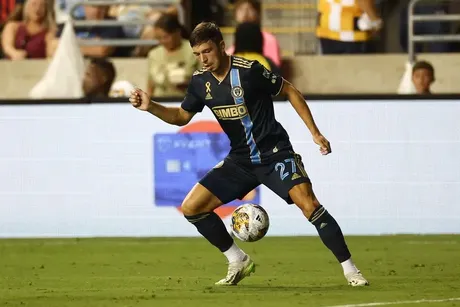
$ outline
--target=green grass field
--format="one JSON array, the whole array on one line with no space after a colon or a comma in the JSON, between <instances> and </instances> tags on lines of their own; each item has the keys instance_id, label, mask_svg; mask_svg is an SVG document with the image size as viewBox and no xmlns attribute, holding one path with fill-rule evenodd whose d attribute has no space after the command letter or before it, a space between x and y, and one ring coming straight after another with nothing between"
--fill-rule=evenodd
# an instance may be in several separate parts
<instances>
[{"instance_id":1,"label":"green grass field","mask_svg":"<svg viewBox=\"0 0 460 307\"><path fill-rule=\"evenodd\" d=\"M237 286L231 287L217 287L212 284L226 274L226 258L201 238L105 239L0 240L0 306L116 306L178 306L182 307L209 306L285 306L329 306L378 302L419 301L402 304L392 304L388 306L460 306L460 236L387 236L383 237L349 237L348 242L357 263L372 285L364 288L354 288L347 286L339 266L317 237L272 238L268 237L256 243L239 243L253 258L257 265L256 273ZM421 299L444 300L451 298L458 300L435 302L420 302Z\"/></svg>"}]
</instances>

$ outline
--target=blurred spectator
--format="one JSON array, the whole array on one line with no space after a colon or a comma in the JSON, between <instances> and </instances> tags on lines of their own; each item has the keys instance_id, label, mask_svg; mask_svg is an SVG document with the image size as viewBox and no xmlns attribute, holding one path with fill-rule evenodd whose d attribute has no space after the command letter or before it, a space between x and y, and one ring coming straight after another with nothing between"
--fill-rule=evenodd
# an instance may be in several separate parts
<instances>
[{"instance_id":1,"label":"blurred spectator","mask_svg":"<svg viewBox=\"0 0 460 307\"><path fill-rule=\"evenodd\" d=\"M429 62L425 61L419 61L414 64L412 71L412 81L415 87L417 94L431 94L431 86L435 80L435 74L433 66Z\"/></svg>"},{"instance_id":2,"label":"blurred spectator","mask_svg":"<svg viewBox=\"0 0 460 307\"><path fill-rule=\"evenodd\" d=\"M114 17L121 21L136 20L148 21L155 23L162 14L162 9L153 9L149 6L143 5L119 5L112 8L112 13ZM126 37L133 39L151 40L155 39L154 30L153 25L150 24L146 25L131 25L123 26L123 30ZM139 57L146 57L148 53L152 48L154 46L148 45L141 45L134 48L130 56Z\"/></svg>"},{"instance_id":3,"label":"blurred spectator","mask_svg":"<svg viewBox=\"0 0 460 307\"><path fill-rule=\"evenodd\" d=\"M153 25L163 13L170 13L177 16L179 13L174 5L167 6L162 8L158 7L153 8L152 6L148 5L126 4L126 1L125 4L112 5L109 12L110 16L120 21L150 21L152 24L141 25L143 24L135 25L126 25L122 26L125 37L132 39L154 40L155 38ZM152 48L152 45L142 45L140 46L135 46L130 53L130 56L137 57L146 57L148 53Z\"/></svg>"},{"instance_id":4,"label":"blurred spectator","mask_svg":"<svg viewBox=\"0 0 460 307\"><path fill-rule=\"evenodd\" d=\"M320 41L322 52L324 54L345 54L368 53L372 51L372 47L371 40L373 32L380 30L382 22L377 13L374 0L365 0L347 1L343 0L337 1L319 0L318 11L318 24L316 34Z\"/></svg>"},{"instance_id":5,"label":"blurred spectator","mask_svg":"<svg viewBox=\"0 0 460 307\"><path fill-rule=\"evenodd\" d=\"M53 9L50 4L45 0L27 0L24 5L22 21L9 21L5 26L2 33L2 48L4 53L9 59L18 60L29 58L45 58L52 55L54 50L53 45L54 36L56 32L56 28L53 16L54 16Z\"/></svg>"},{"instance_id":6,"label":"blurred spectator","mask_svg":"<svg viewBox=\"0 0 460 307\"><path fill-rule=\"evenodd\" d=\"M71 17L75 19L84 19L85 17L85 13L84 6L82 5L77 6L73 11L73 9L75 5L82 2L82 0L55 0L56 2L56 10L58 11L58 15L62 14L63 15L64 15L62 22L70 17Z\"/></svg>"},{"instance_id":7,"label":"blurred spectator","mask_svg":"<svg viewBox=\"0 0 460 307\"><path fill-rule=\"evenodd\" d=\"M116 76L115 68L112 62L107 59L103 58L92 58L86 68L82 86L85 97L90 98L108 98L111 88Z\"/></svg>"},{"instance_id":8,"label":"blurred spectator","mask_svg":"<svg viewBox=\"0 0 460 307\"><path fill-rule=\"evenodd\" d=\"M15 1L13 0L6 3L1 2L0 5L0 34L1 34L4 27L7 22L14 21L22 21L23 17L23 4L24 0L17 0ZM4 57L4 53L0 42L0 59Z\"/></svg>"},{"instance_id":9,"label":"blurred spectator","mask_svg":"<svg viewBox=\"0 0 460 307\"><path fill-rule=\"evenodd\" d=\"M87 26L85 27L76 27L76 36L81 39L101 40L102 39L123 39L125 36L122 26ZM130 50L129 48L116 48L113 46L81 46L82 54L87 57L107 57L112 56L116 57L127 56ZM108 16L108 6L99 6L85 5L84 8L85 15L84 20L92 21L105 20L110 20L114 19Z\"/></svg>"},{"instance_id":10,"label":"blurred spectator","mask_svg":"<svg viewBox=\"0 0 460 307\"><path fill-rule=\"evenodd\" d=\"M256 23L261 24L261 3L257 0L238 0L235 5L235 17L237 24L248 22L252 22ZM272 34L262 30L263 40L263 55L268 58L276 64L279 68L281 65L281 57L280 48L276 37ZM232 46L226 50L228 54L234 54L234 46Z\"/></svg>"},{"instance_id":11,"label":"blurred spectator","mask_svg":"<svg viewBox=\"0 0 460 307\"><path fill-rule=\"evenodd\" d=\"M415 35L429 35L450 34L451 30L450 26L450 22L430 21L431 22L424 21L422 22L415 22L413 30ZM444 15L449 13L449 5L445 3L429 3L423 2L415 5L414 10L414 15ZM414 43L415 46L414 51L417 53L424 52L435 52L433 53L451 52L452 43L448 42L430 42L428 43ZM407 6L401 11L400 20L400 43L404 52L408 52L408 8Z\"/></svg>"},{"instance_id":12,"label":"blurred spectator","mask_svg":"<svg viewBox=\"0 0 460 307\"><path fill-rule=\"evenodd\" d=\"M154 25L155 37L158 41L159 45L149 52L148 57L149 74L148 79L148 92L155 97L176 96L184 96L189 80L194 72L198 67L198 63L188 42L185 38L185 30L182 26L175 15L163 14Z\"/></svg>"},{"instance_id":13,"label":"blurred spectator","mask_svg":"<svg viewBox=\"0 0 460 307\"><path fill-rule=\"evenodd\" d=\"M260 25L256 23L242 23L237 26L235 34L235 46L234 55L239 56L245 58L249 60L256 60L260 63L266 68L280 75L280 69L274 64L272 60L267 57L263 56L263 35L261 31Z\"/></svg>"},{"instance_id":14,"label":"blurred spectator","mask_svg":"<svg viewBox=\"0 0 460 307\"><path fill-rule=\"evenodd\" d=\"M111 11L111 16L115 18L120 21L143 21L147 19L149 15L155 12L150 6L146 5L123 4L112 6ZM141 36L144 26L140 24L138 25L126 25L122 26L125 36L129 38L138 38Z\"/></svg>"}]
</instances>

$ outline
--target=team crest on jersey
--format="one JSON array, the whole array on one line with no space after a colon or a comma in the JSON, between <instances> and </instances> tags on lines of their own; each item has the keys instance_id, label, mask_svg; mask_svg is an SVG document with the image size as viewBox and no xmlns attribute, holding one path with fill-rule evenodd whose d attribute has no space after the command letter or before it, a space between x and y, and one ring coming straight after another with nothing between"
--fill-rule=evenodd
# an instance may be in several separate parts
<instances>
[{"instance_id":1,"label":"team crest on jersey","mask_svg":"<svg viewBox=\"0 0 460 307\"><path fill-rule=\"evenodd\" d=\"M240 86L236 86L232 88L231 93L234 98L239 98L243 97L244 93L244 91L242 87Z\"/></svg>"}]
</instances>

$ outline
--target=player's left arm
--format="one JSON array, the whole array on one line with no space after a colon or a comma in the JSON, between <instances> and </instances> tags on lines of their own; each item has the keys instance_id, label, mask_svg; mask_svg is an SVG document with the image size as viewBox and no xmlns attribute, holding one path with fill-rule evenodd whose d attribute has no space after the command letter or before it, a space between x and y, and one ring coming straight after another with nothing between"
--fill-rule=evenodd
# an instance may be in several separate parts
<instances>
[{"instance_id":1,"label":"player's left arm","mask_svg":"<svg viewBox=\"0 0 460 307\"><path fill-rule=\"evenodd\" d=\"M289 82L280 76L264 68L259 62L255 61L252 65L251 70L251 78L252 82L255 82L257 90L275 96L282 95L288 98L288 99L296 111L302 119L312 134L314 142L320 146L320 152L325 155L331 152L331 147L329 142L321 133L316 125L310 110L301 93Z\"/></svg>"},{"instance_id":2,"label":"player's left arm","mask_svg":"<svg viewBox=\"0 0 460 307\"><path fill-rule=\"evenodd\" d=\"M315 143L320 146L320 150L321 154L326 155L331 153L331 147L330 143L321 133L315 122L312 114L302 94L289 82L283 79L282 89L281 87L280 95L286 96L311 133Z\"/></svg>"}]
</instances>

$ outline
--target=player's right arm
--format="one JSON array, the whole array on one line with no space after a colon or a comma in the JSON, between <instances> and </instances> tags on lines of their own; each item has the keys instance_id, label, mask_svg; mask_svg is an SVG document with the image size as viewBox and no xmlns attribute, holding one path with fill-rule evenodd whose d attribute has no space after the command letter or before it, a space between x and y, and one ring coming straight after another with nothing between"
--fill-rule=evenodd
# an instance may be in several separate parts
<instances>
[{"instance_id":1,"label":"player's right arm","mask_svg":"<svg viewBox=\"0 0 460 307\"><path fill-rule=\"evenodd\" d=\"M205 105L203 101L196 93L194 89L194 76L188 86L188 89L180 107L167 107L151 100L150 95L139 89L135 89L131 94L130 101L133 106L141 110L146 111L168 123L179 126L183 126L190 122L190 121L197 112L201 112Z\"/></svg>"},{"instance_id":2,"label":"player's right arm","mask_svg":"<svg viewBox=\"0 0 460 307\"><path fill-rule=\"evenodd\" d=\"M152 100L148 94L137 88L132 91L129 99L132 105L138 109L144 111L148 112L164 121L165 122L170 124L179 126L183 126L190 122L190 121L196 113L192 112L188 112L181 107L167 107L160 104Z\"/></svg>"}]
</instances>

